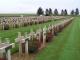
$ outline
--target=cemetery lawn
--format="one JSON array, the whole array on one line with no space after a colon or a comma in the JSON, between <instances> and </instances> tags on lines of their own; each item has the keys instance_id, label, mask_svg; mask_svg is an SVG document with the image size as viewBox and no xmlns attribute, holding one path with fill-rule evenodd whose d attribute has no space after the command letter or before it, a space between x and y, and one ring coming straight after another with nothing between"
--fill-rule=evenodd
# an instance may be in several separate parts
<instances>
[{"instance_id":1,"label":"cemetery lawn","mask_svg":"<svg viewBox=\"0 0 80 60\"><path fill-rule=\"evenodd\" d=\"M55 37L52 42L47 44L46 48L45 48L40 52L37 54L34 60L80 60L80 17L75 17L74 21L66 28L62 31L64 32L59 33L58 36Z\"/></svg>"},{"instance_id":2,"label":"cemetery lawn","mask_svg":"<svg viewBox=\"0 0 80 60\"><path fill-rule=\"evenodd\" d=\"M54 20L41 24L33 25L25 27L17 28L9 30L2 31L1 29L0 33L0 37L2 37L2 41L4 42L5 40L3 39L8 38L10 39L10 42L15 42L15 40L13 39L17 38L18 34L18 32L21 32L23 36L25 32L28 32L28 34L31 30L32 29L35 31L40 28L44 27L45 25L48 26L50 24L55 24L61 22L63 19L60 21L61 20L54 21ZM12 49L12 53L16 53L14 52L18 51L18 44L16 42L16 48Z\"/></svg>"},{"instance_id":3,"label":"cemetery lawn","mask_svg":"<svg viewBox=\"0 0 80 60\"><path fill-rule=\"evenodd\" d=\"M31 14L23 13L19 13L15 14L17 13L13 13L1 14L0 12L0 16L8 16L6 17L10 16L8 17L13 16L18 16L18 17L22 15L25 16L36 16L36 14Z\"/></svg>"}]
</instances>

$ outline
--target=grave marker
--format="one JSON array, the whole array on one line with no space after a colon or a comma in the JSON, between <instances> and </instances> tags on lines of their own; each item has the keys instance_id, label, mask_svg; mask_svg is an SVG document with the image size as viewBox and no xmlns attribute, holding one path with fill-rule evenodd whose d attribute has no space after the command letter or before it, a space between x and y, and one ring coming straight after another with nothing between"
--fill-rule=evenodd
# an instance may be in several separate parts
<instances>
[{"instance_id":1,"label":"grave marker","mask_svg":"<svg viewBox=\"0 0 80 60\"><path fill-rule=\"evenodd\" d=\"M25 51L27 55L28 53L28 42L30 39L30 37L27 33L26 31L25 36L25 43L26 41L25 46Z\"/></svg>"},{"instance_id":2,"label":"grave marker","mask_svg":"<svg viewBox=\"0 0 80 60\"><path fill-rule=\"evenodd\" d=\"M46 25L43 29L43 47L45 47L46 39L46 29L47 31Z\"/></svg>"},{"instance_id":3,"label":"grave marker","mask_svg":"<svg viewBox=\"0 0 80 60\"><path fill-rule=\"evenodd\" d=\"M6 43L0 43L0 56L1 54L0 60L11 60L11 53L10 49L14 48L15 44L14 46L14 43L4 42Z\"/></svg>"},{"instance_id":4,"label":"grave marker","mask_svg":"<svg viewBox=\"0 0 80 60\"><path fill-rule=\"evenodd\" d=\"M15 39L16 40L14 41L19 43L19 53L21 56L24 52L25 54L25 37L23 36L21 36L21 32L18 32L18 37Z\"/></svg>"},{"instance_id":5,"label":"grave marker","mask_svg":"<svg viewBox=\"0 0 80 60\"><path fill-rule=\"evenodd\" d=\"M38 48L40 51L41 47L41 30L39 30L41 29L37 30L36 34L36 38L38 42Z\"/></svg>"}]
</instances>

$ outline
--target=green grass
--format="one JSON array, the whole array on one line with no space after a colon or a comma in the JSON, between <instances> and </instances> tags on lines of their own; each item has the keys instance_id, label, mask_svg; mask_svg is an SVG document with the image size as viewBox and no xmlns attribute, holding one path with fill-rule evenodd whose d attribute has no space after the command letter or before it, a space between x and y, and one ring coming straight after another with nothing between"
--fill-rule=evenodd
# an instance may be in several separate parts
<instances>
[{"instance_id":1,"label":"green grass","mask_svg":"<svg viewBox=\"0 0 80 60\"><path fill-rule=\"evenodd\" d=\"M14 39L17 38L18 32L20 32L24 35L25 32L28 32L29 33L32 28L34 31L35 31L40 28L44 27L45 25L48 26L50 24L55 24L62 21L59 20L55 21L53 20L51 21L50 21L46 23L34 25L29 26L25 27L18 28L16 29L17 28L14 29L3 31L1 29L0 33L0 37L2 37L2 40L4 43L5 39L3 38L9 38L10 40L10 42L15 42ZM18 52L18 44L16 44L16 46L13 50L12 48L12 53L16 52L17 50Z\"/></svg>"},{"instance_id":2,"label":"green grass","mask_svg":"<svg viewBox=\"0 0 80 60\"><path fill-rule=\"evenodd\" d=\"M8 17L12 16L11 17L15 16L16 17L20 17L21 15L26 16L36 16L36 14L31 13L33 14L23 13L0 13L0 17L4 16L3 17L5 16Z\"/></svg>"},{"instance_id":3,"label":"green grass","mask_svg":"<svg viewBox=\"0 0 80 60\"><path fill-rule=\"evenodd\" d=\"M46 48L45 48L40 52L37 54L34 60L80 60L80 31L79 33L80 29L80 19L79 21L80 17L76 17L72 23L66 28L62 31L64 32L59 33L59 35L54 38L53 41L54 42L49 43Z\"/></svg>"}]
</instances>

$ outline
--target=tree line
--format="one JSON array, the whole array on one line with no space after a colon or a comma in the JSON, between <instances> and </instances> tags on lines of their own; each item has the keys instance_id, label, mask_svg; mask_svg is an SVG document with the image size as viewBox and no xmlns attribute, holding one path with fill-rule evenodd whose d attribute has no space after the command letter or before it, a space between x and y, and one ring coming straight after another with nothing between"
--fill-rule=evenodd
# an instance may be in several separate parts
<instances>
[{"instance_id":1,"label":"tree line","mask_svg":"<svg viewBox=\"0 0 80 60\"><path fill-rule=\"evenodd\" d=\"M51 8L45 10L45 12L40 6L37 11L37 15L39 16L42 15L49 16L53 15L58 16L59 15L64 16L69 15L67 11L67 9L62 9L60 15L57 9L54 10L54 13ZM75 16L75 15L79 15L79 9L77 7L76 9L71 11L70 14L70 15Z\"/></svg>"}]
</instances>

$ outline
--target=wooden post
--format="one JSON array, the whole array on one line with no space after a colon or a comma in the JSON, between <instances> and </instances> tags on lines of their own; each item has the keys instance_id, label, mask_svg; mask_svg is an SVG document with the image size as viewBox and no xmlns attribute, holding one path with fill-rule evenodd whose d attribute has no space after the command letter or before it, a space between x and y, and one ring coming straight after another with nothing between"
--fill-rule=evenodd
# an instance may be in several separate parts
<instances>
[{"instance_id":1,"label":"wooden post","mask_svg":"<svg viewBox=\"0 0 80 60\"><path fill-rule=\"evenodd\" d=\"M27 33L26 31L25 36L25 41L26 39L25 48L25 53L28 54L28 42L30 39L30 37Z\"/></svg>"},{"instance_id":2,"label":"wooden post","mask_svg":"<svg viewBox=\"0 0 80 60\"><path fill-rule=\"evenodd\" d=\"M11 60L11 53L10 48L7 52L8 60Z\"/></svg>"},{"instance_id":3,"label":"wooden post","mask_svg":"<svg viewBox=\"0 0 80 60\"><path fill-rule=\"evenodd\" d=\"M43 47L45 47L46 39L46 29L47 31L46 25L43 29Z\"/></svg>"}]
</instances>

